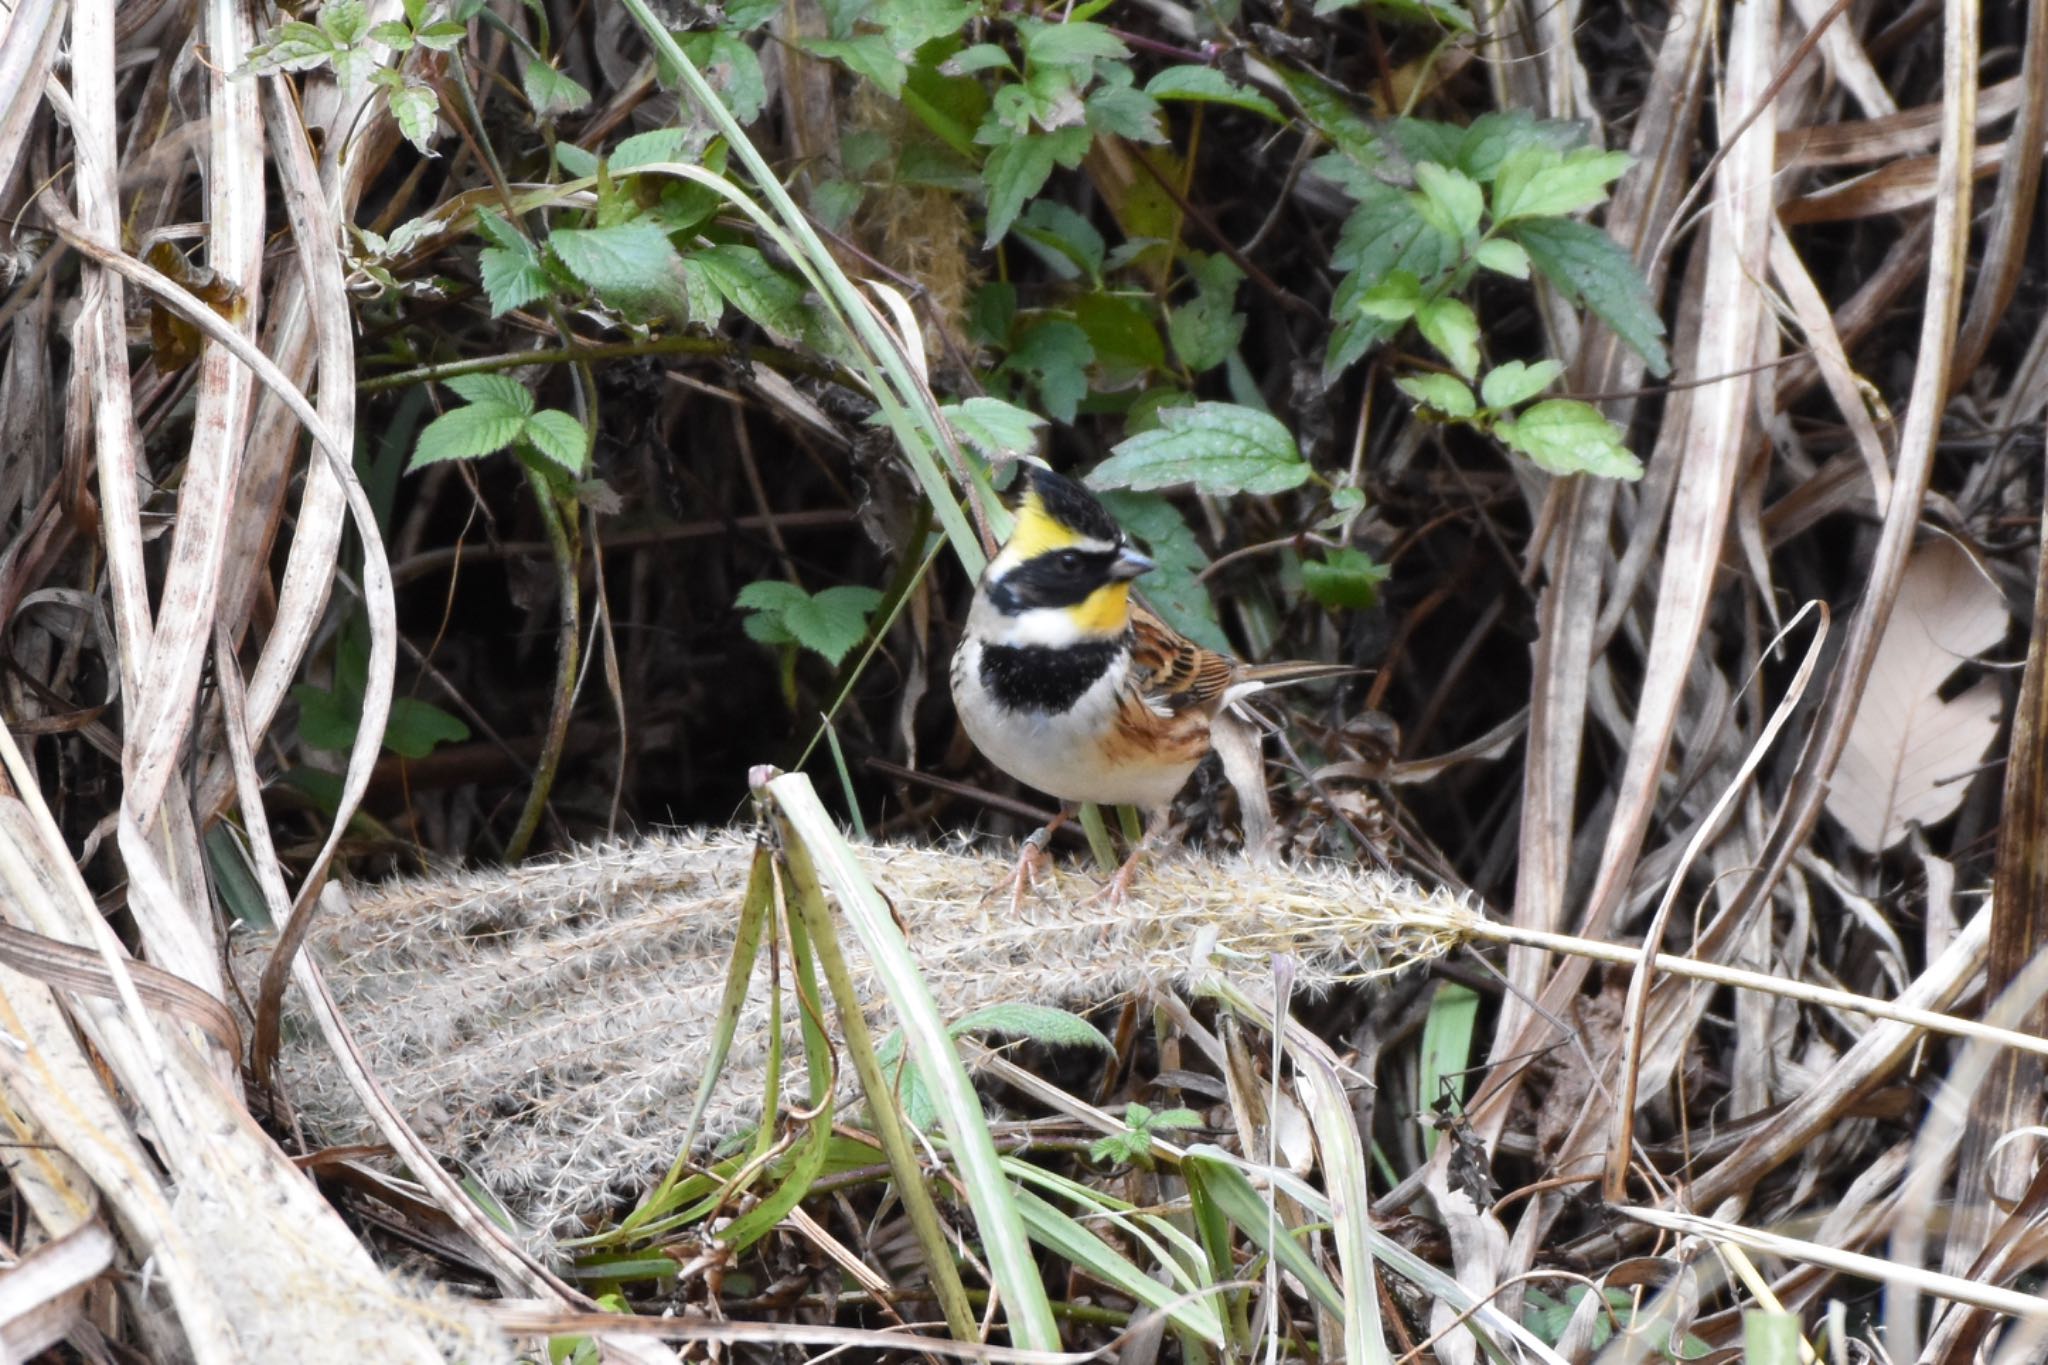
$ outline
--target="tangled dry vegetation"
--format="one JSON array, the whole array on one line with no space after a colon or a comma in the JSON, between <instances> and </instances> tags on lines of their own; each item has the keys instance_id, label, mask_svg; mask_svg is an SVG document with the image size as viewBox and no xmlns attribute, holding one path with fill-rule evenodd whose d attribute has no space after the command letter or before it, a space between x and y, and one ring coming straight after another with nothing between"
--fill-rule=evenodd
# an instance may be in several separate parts
<instances>
[{"instance_id":1,"label":"tangled dry vegetation","mask_svg":"<svg viewBox=\"0 0 2048 1365\"><path fill-rule=\"evenodd\" d=\"M0 141L8 286L1 314L0 1110L7 1124L0 1358L242 1361L576 1359L1118 1351L1120 1359L2028 1361L2047 1353L2048 1166L2040 1158L2048 919L2043 422L2048 413L2048 289L2038 213L2048 118L2048 7L1955 0L1480 0L742 3L340 0L261 14L232 0L15 0L0 32ZM1089 472L1160 562L1155 603L1184 629L1248 655L1344 659L1375 671L1288 712L1267 744L1270 814L1205 770L1181 802L1190 852L1161 863L1124 916L1086 906L1085 853L1014 912L994 888L1039 799L978 763L941 685L993 514L989 474L1025 452Z\"/></svg>"}]
</instances>

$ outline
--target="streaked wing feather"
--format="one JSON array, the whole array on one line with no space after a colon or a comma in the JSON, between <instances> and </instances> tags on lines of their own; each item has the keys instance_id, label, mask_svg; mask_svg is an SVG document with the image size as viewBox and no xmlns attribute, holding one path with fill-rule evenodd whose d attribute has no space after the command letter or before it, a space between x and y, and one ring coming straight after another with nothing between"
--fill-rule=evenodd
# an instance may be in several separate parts
<instances>
[{"instance_id":1,"label":"streaked wing feather","mask_svg":"<svg viewBox=\"0 0 2048 1365\"><path fill-rule=\"evenodd\" d=\"M1141 690L1149 704L1176 712L1192 707L1213 710L1240 675L1241 666L1234 659L1204 648L1178 634L1148 610L1133 605L1133 664L1139 676Z\"/></svg>"}]
</instances>

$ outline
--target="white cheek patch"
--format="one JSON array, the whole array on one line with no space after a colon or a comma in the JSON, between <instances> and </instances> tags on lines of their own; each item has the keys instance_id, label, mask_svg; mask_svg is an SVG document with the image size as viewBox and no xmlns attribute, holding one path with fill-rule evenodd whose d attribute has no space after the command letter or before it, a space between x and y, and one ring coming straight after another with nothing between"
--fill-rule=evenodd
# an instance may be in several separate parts
<instances>
[{"instance_id":1,"label":"white cheek patch","mask_svg":"<svg viewBox=\"0 0 2048 1365\"><path fill-rule=\"evenodd\" d=\"M989 643L1011 646L1038 646L1060 648L1079 643L1083 638L1083 634L1067 608L1044 607L1028 609L1014 615L995 613L986 634Z\"/></svg>"}]
</instances>

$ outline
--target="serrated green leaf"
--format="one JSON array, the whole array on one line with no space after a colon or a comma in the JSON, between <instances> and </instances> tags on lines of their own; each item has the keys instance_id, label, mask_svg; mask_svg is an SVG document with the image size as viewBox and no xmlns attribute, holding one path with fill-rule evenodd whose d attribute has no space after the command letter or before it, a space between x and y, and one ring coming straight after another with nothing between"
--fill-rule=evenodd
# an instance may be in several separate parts
<instances>
[{"instance_id":1,"label":"serrated green leaf","mask_svg":"<svg viewBox=\"0 0 2048 1365\"><path fill-rule=\"evenodd\" d=\"M368 32L368 39L401 53L410 50L415 40L412 28L402 20L388 20L373 25Z\"/></svg>"},{"instance_id":2,"label":"serrated green leaf","mask_svg":"<svg viewBox=\"0 0 2048 1365\"><path fill-rule=\"evenodd\" d=\"M526 253L497 247L484 247L480 253L480 277L491 305L491 313L494 318L549 294L551 282L545 270Z\"/></svg>"},{"instance_id":3,"label":"serrated green leaf","mask_svg":"<svg viewBox=\"0 0 2048 1365\"><path fill-rule=\"evenodd\" d=\"M1419 280L1409 271L1397 270L1391 272L1363 292L1357 303L1357 311L1369 317L1396 323L1412 319L1422 302L1422 293Z\"/></svg>"},{"instance_id":4,"label":"serrated green leaf","mask_svg":"<svg viewBox=\"0 0 2048 1365\"><path fill-rule=\"evenodd\" d=\"M1608 185L1626 171L1633 160L1624 152L1582 148L1561 155L1550 147L1538 146L1519 149L1505 158L1494 181L1494 217L1497 224L1518 218L1568 215L1597 205L1607 199Z\"/></svg>"},{"instance_id":5,"label":"serrated green leaf","mask_svg":"<svg viewBox=\"0 0 2048 1365\"><path fill-rule=\"evenodd\" d=\"M348 46L356 43L366 36L370 28L365 0L328 0L321 8L318 18L321 29L339 46Z\"/></svg>"},{"instance_id":6,"label":"serrated green leaf","mask_svg":"<svg viewBox=\"0 0 2048 1365\"><path fill-rule=\"evenodd\" d=\"M708 328L717 326L724 314L724 299L706 268L693 258L685 257L680 264L685 295L686 315L689 321Z\"/></svg>"},{"instance_id":7,"label":"serrated green leaf","mask_svg":"<svg viewBox=\"0 0 2048 1365\"><path fill-rule=\"evenodd\" d=\"M383 742L384 747L403 757L414 759L425 758L442 743L458 743L470 738L471 730L462 719L434 705L414 697L395 697L391 702Z\"/></svg>"},{"instance_id":8,"label":"serrated green leaf","mask_svg":"<svg viewBox=\"0 0 2048 1365\"><path fill-rule=\"evenodd\" d=\"M851 71L870 80L893 99L900 98L909 69L888 38L881 34L867 33L844 39L817 39L805 41L802 45L806 51L817 57L837 61Z\"/></svg>"},{"instance_id":9,"label":"serrated green leaf","mask_svg":"<svg viewBox=\"0 0 2048 1365\"><path fill-rule=\"evenodd\" d=\"M545 121L582 109L591 103L591 94L579 82L543 61L535 59L527 61L522 71L522 85L535 116Z\"/></svg>"},{"instance_id":10,"label":"serrated green leaf","mask_svg":"<svg viewBox=\"0 0 2048 1365\"><path fill-rule=\"evenodd\" d=\"M424 156L433 156L432 142L438 130L439 99L434 89L422 83L408 82L388 91L387 100L393 119L401 134Z\"/></svg>"},{"instance_id":11,"label":"serrated green leaf","mask_svg":"<svg viewBox=\"0 0 2048 1365\"><path fill-rule=\"evenodd\" d=\"M768 579L752 582L743 586L735 598L735 606L780 616L797 603L808 600L808 594L798 585L781 580Z\"/></svg>"},{"instance_id":12,"label":"serrated green leaf","mask_svg":"<svg viewBox=\"0 0 2048 1365\"><path fill-rule=\"evenodd\" d=\"M881 602L882 594L874 589L857 586L831 587L790 606L782 613L782 623L803 646L819 654L835 667L866 637L868 617Z\"/></svg>"},{"instance_id":13,"label":"serrated green leaf","mask_svg":"<svg viewBox=\"0 0 2048 1365\"><path fill-rule=\"evenodd\" d=\"M979 7L964 0L888 0L877 11L875 18L898 53L910 54L935 39L954 35L980 13Z\"/></svg>"},{"instance_id":14,"label":"serrated green leaf","mask_svg":"<svg viewBox=\"0 0 2048 1365\"><path fill-rule=\"evenodd\" d=\"M1068 279L1075 273L1065 269L1061 262L1069 262L1091 281L1099 281L1103 270L1106 245L1102 234L1079 212L1053 199L1041 199L1032 203L1013 226L1013 232L1029 241L1057 252L1062 261L1051 262Z\"/></svg>"},{"instance_id":15,"label":"serrated green leaf","mask_svg":"<svg viewBox=\"0 0 2048 1365\"><path fill-rule=\"evenodd\" d=\"M1086 1046L1113 1053L1114 1047L1101 1031L1080 1016L1054 1007L1025 1003L1009 1003L986 1007L973 1011L948 1026L948 1033L955 1038L972 1033L986 1033L1025 1038L1051 1046Z\"/></svg>"},{"instance_id":16,"label":"serrated green leaf","mask_svg":"<svg viewBox=\"0 0 2048 1365\"><path fill-rule=\"evenodd\" d=\"M558 140L554 147L555 161L566 176L573 178L596 176L600 160L597 155L566 140Z\"/></svg>"},{"instance_id":17,"label":"serrated green leaf","mask_svg":"<svg viewBox=\"0 0 2048 1365\"><path fill-rule=\"evenodd\" d=\"M1389 569L1375 562L1361 551L1347 546L1329 551L1322 562L1303 560L1301 567L1304 588L1317 602L1331 609L1369 609L1377 604L1379 585L1391 574Z\"/></svg>"},{"instance_id":18,"label":"serrated green leaf","mask_svg":"<svg viewBox=\"0 0 2048 1365\"><path fill-rule=\"evenodd\" d=\"M317 26L301 21L288 21L274 30L267 41L251 49L241 72L247 74L263 74L280 71L300 71L312 69L330 62L335 51L335 42Z\"/></svg>"},{"instance_id":19,"label":"serrated green leaf","mask_svg":"<svg viewBox=\"0 0 2048 1365\"><path fill-rule=\"evenodd\" d=\"M1535 267L1568 298L1589 308L1642 357L1652 374L1661 377L1669 375L1669 361L1663 341L1664 325L1644 282L1625 251L1601 230L1576 220L1541 218L1517 222L1509 231L1528 252Z\"/></svg>"},{"instance_id":20,"label":"serrated green leaf","mask_svg":"<svg viewBox=\"0 0 2048 1365\"><path fill-rule=\"evenodd\" d=\"M1145 93L1157 100L1172 100L1224 104L1260 114L1276 122L1285 122L1285 115L1268 96L1233 82L1221 71L1212 67L1187 64L1165 68L1152 77L1144 87Z\"/></svg>"},{"instance_id":21,"label":"serrated green leaf","mask_svg":"<svg viewBox=\"0 0 2048 1365\"><path fill-rule=\"evenodd\" d=\"M688 57L711 82L736 119L743 124L749 124L758 118L766 102L766 83L758 55L750 45L723 27L680 36L679 43Z\"/></svg>"},{"instance_id":22,"label":"serrated green leaf","mask_svg":"<svg viewBox=\"0 0 2048 1365\"><path fill-rule=\"evenodd\" d=\"M757 612L742 618L742 628L749 637L760 643L772 646L797 645L796 637L782 624L781 616L774 614Z\"/></svg>"},{"instance_id":23,"label":"serrated green leaf","mask_svg":"<svg viewBox=\"0 0 2048 1365\"><path fill-rule=\"evenodd\" d=\"M1429 203L1443 215L1450 234L1467 241L1475 239L1485 206L1485 194L1480 186L1460 172L1426 160L1416 165L1414 171L1417 185Z\"/></svg>"},{"instance_id":24,"label":"serrated green leaf","mask_svg":"<svg viewBox=\"0 0 2048 1365\"><path fill-rule=\"evenodd\" d=\"M1090 474L1089 483L1100 488L1157 489L1191 484L1202 492L1271 494L1298 487L1311 473L1287 428L1268 413L1228 403L1204 402L1191 407L1161 410L1161 428L1132 436L1114 447L1112 455Z\"/></svg>"},{"instance_id":25,"label":"serrated green leaf","mask_svg":"<svg viewBox=\"0 0 2048 1365\"><path fill-rule=\"evenodd\" d=\"M1037 381L1043 411L1060 422L1072 423L1080 401L1087 391L1086 367L1094 361L1094 350L1085 332L1072 320L1057 317L1040 319L1019 331L1003 369L1029 375Z\"/></svg>"},{"instance_id":26,"label":"serrated green leaf","mask_svg":"<svg viewBox=\"0 0 2048 1365\"><path fill-rule=\"evenodd\" d=\"M451 376L441 382L467 403L523 419L534 410L535 402L532 393L518 381L507 375L487 372Z\"/></svg>"},{"instance_id":27,"label":"serrated green leaf","mask_svg":"<svg viewBox=\"0 0 2048 1365\"><path fill-rule=\"evenodd\" d=\"M523 432L524 439L539 453L572 474L581 474L589 458L589 439L584 427L572 414L556 409L546 409L535 413L527 419Z\"/></svg>"},{"instance_id":28,"label":"serrated green leaf","mask_svg":"<svg viewBox=\"0 0 2048 1365\"><path fill-rule=\"evenodd\" d=\"M1546 146L1563 153L1585 145L1587 126L1578 122L1539 119L1525 109L1483 114L1462 131L1452 163L1472 178L1483 183L1493 181L1506 157L1527 146Z\"/></svg>"},{"instance_id":29,"label":"serrated green leaf","mask_svg":"<svg viewBox=\"0 0 2048 1365\"><path fill-rule=\"evenodd\" d=\"M613 174L623 174L647 165L682 160L688 135L682 128L664 127L636 134L621 141L605 158L607 167Z\"/></svg>"},{"instance_id":30,"label":"serrated green leaf","mask_svg":"<svg viewBox=\"0 0 2048 1365\"><path fill-rule=\"evenodd\" d=\"M1514 418L1495 423L1494 431L1504 442L1542 468L1557 474L1585 473L1629 480L1641 477L1641 463L1622 441L1622 433L1598 410L1579 400L1552 399L1538 402Z\"/></svg>"},{"instance_id":31,"label":"serrated green leaf","mask_svg":"<svg viewBox=\"0 0 2048 1365\"><path fill-rule=\"evenodd\" d=\"M667 293L677 276L678 256L666 233L658 226L645 220L587 229L557 228L548 239L550 248L574 277L592 289L632 298Z\"/></svg>"},{"instance_id":32,"label":"serrated green leaf","mask_svg":"<svg viewBox=\"0 0 2048 1365\"><path fill-rule=\"evenodd\" d=\"M1169 310L1168 333L1176 354L1192 373L1199 373L1222 363L1238 345L1246 325L1246 317L1235 310L1235 296L1244 273L1225 255L1218 253L1205 259L1197 258L1191 269L1198 287L1194 300Z\"/></svg>"},{"instance_id":33,"label":"serrated green leaf","mask_svg":"<svg viewBox=\"0 0 2048 1365\"><path fill-rule=\"evenodd\" d=\"M1481 398L1487 407L1499 410L1512 408L1541 393L1563 373L1564 365L1556 360L1543 360L1532 366L1520 361L1510 361L1491 369L1481 382Z\"/></svg>"},{"instance_id":34,"label":"serrated green leaf","mask_svg":"<svg viewBox=\"0 0 2048 1365\"><path fill-rule=\"evenodd\" d=\"M1095 132L1143 143L1163 144L1168 140L1162 128L1158 103L1152 97L1132 87L1103 86L1089 95L1085 100L1086 125Z\"/></svg>"},{"instance_id":35,"label":"serrated green leaf","mask_svg":"<svg viewBox=\"0 0 2048 1365\"><path fill-rule=\"evenodd\" d=\"M1027 20L1018 25L1027 62L1035 66L1087 66L1099 59L1125 60L1131 52L1121 39L1101 25L1083 20L1056 25Z\"/></svg>"},{"instance_id":36,"label":"serrated green leaf","mask_svg":"<svg viewBox=\"0 0 2048 1365\"><path fill-rule=\"evenodd\" d=\"M1472 416L1478 408L1469 386L1454 376L1439 374L1406 375L1396 379L1396 387L1424 406L1446 417L1459 419Z\"/></svg>"},{"instance_id":37,"label":"serrated green leaf","mask_svg":"<svg viewBox=\"0 0 2048 1365\"><path fill-rule=\"evenodd\" d=\"M1419 331L1453 366L1459 373L1469 379L1476 375L1480 362L1478 321L1471 308L1460 299L1447 297L1428 301L1417 309L1414 320Z\"/></svg>"},{"instance_id":38,"label":"serrated green leaf","mask_svg":"<svg viewBox=\"0 0 2048 1365\"><path fill-rule=\"evenodd\" d=\"M1479 244L1473 258L1483 267L1516 279L1527 280L1531 266L1527 253L1517 242L1504 238L1492 238Z\"/></svg>"},{"instance_id":39,"label":"serrated green leaf","mask_svg":"<svg viewBox=\"0 0 2048 1365\"><path fill-rule=\"evenodd\" d=\"M1421 280L1433 280L1455 264L1461 252L1461 242L1430 225L1417 210L1413 196L1374 180L1367 188L1342 228L1332 259L1333 267L1365 275L1368 286L1401 269Z\"/></svg>"},{"instance_id":40,"label":"serrated green leaf","mask_svg":"<svg viewBox=\"0 0 2048 1365\"><path fill-rule=\"evenodd\" d=\"M1047 425L1047 419L999 399L985 396L972 396L959 403L942 406L939 411L957 436L990 460L1035 453L1038 445L1037 429Z\"/></svg>"},{"instance_id":41,"label":"serrated green leaf","mask_svg":"<svg viewBox=\"0 0 2048 1365\"><path fill-rule=\"evenodd\" d=\"M1156 566L1142 581L1143 599L1175 630L1207 648L1229 653L1232 649L1206 584L1198 577L1210 562L1181 512L1160 494L1110 490L1101 493L1101 501L1120 525L1140 542Z\"/></svg>"},{"instance_id":42,"label":"serrated green leaf","mask_svg":"<svg viewBox=\"0 0 2048 1365\"><path fill-rule=\"evenodd\" d=\"M987 220L985 245L992 246L1001 240L1017 217L1025 202L1042 188L1056 165L1077 166L1085 155L1092 135L1084 128L1064 128L1052 133L1018 137L991 150L983 169L983 181L987 188Z\"/></svg>"},{"instance_id":43,"label":"serrated green leaf","mask_svg":"<svg viewBox=\"0 0 2048 1365\"><path fill-rule=\"evenodd\" d=\"M445 460L475 458L501 450L517 439L524 425L525 416L493 404L483 404L453 409L434 420L421 430L408 471Z\"/></svg>"},{"instance_id":44,"label":"serrated green leaf","mask_svg":"<svg viewBox=\"0 0 2048 1365\"><path fill-rule=\"evenodd\" d=\"M694 253L690 258L707 276L723 298L753 320L784 336L797 336L803 329L803 287L776 270L756 248L738 244L722 244Z\"/></svg>"}]
</instances>

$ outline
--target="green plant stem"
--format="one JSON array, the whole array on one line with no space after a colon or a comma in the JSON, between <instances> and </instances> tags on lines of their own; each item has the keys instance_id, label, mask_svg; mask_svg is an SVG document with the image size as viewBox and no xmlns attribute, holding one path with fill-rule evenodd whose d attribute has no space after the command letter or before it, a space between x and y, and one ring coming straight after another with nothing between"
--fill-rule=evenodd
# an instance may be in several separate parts
<instances>
[{"instance_id":1,"label":"green plant stem","mask_svg":"<svg viewBox=\"0 0 2048 1365\"><path fill-rule=\"evenodd\" d=\"M1087 838L1092 852L1100 868L1106 872L1114 872L1118 866L1113 843L1109 833L1100 807L1092 803L1081 803L1078 809L1078 819Z\"/></svg>"},{"instance_id":2,"label":"green plant stem","mask_svg":"<svg viewBox=\"0 0 2048 1365\"><path fill-rule=\"evenodd\" d=\"M506 860L516 862L524 856L544 812L566 743L580 661L580 545L572 542L572 532L546 479L523 460L519 461L532 488L557 569L557 587L560 603L557 670L549 721L537 762L534 782L506 848ZM574 540L580 543L580 530Z\"/></svg>"},{"instance_id":3,"label":"green plant stem","mask_svg":"<svg viewBox=\"0 0 2048 1365\"><path fill-rule=\"evenodd\" d=\"M952 1256L951 1245L875 1049L854 983L839 947L818 874L800 835L778 805L777 820L782 832L796 905L833 999L847 1051L869 1102L870 1116L896 1181L896 1187L925 1258L932 1283L952 1335L965 1343L979 1340L977 1322Z\"/></svg>"}]
</instances>

